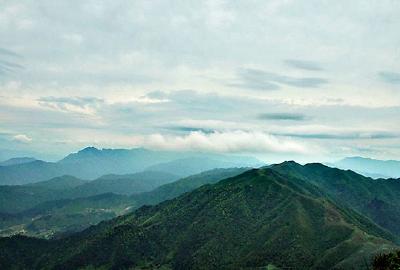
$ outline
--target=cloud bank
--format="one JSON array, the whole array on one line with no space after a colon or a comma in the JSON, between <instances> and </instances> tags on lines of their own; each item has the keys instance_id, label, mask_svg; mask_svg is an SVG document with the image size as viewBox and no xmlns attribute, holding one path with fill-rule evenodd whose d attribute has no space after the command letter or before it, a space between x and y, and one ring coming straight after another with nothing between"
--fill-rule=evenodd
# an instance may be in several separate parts
<instances>
[{"instance_id":1,"label":"cloud bank","mask_svg":"<svg viewBox=\"0 0 400 270\"><path fill-rule=\"evenodd\" d=\"M144 139L144 145L150 148L169 150L194 151L218 152L229 153L307 153L307 148L299 143L286 139L279 139L275 136L259 132L248 132L242 131L222 132L204 133L199 131L195 131L183 136L167 136L160 134L153 134Z\"/></svg>"}]
</instances>

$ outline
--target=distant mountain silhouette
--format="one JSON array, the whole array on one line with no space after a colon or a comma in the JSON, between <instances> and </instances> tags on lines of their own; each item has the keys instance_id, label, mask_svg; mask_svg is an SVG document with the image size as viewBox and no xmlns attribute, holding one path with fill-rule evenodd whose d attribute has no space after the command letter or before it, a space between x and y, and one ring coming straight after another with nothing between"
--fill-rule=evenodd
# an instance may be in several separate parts
<instances>
[{"instance_id":1,"label":"distant mountain silhouette","mask_svg":"<svg viewBox=\"0 0 400 270\"><path fill-rule=\"evenodd\" d=\"M205 170L216 168L220 165L227 167L234 165L239 167L248 166L258 166L262 163L256 159L248 157L222 155L187 152L152 151L141 148L131 149L99 149L92 147L88 147L84 149L69 155L57 162L34 161L26 163L7 166L0 166L0 185L13 185L37 182L64 175L69 175L83 179L94 179L106 174L127 174L139 172L163 162L163 165L158 165L164 171L173 173L173 161L184 159L197 159L197 164L176 170L176 174L180 176L185 176ZM151 170L155 170L154 166ZM213 161L211 164L209 160Z\"/></svg>"},{"instance_id":2,"label":"distant mountain silhouette","mask_svg":"<svg viewBox=\"0 0 400 270\"><path fill-rule=\"evenodd\" d=\"M400 161L394 160L380 160L368 158L358 157L349 157L341 160L333 164L335 166L342 169L350 169L357 172L371 177L378 178L400 178Z\"/></svg>"},{"instance_id":3,"label":"distant mountain silhouette","mask_svg":"<svg viewBox=\"0 0 400 270\"><path fill-rule=\"evenodd\" d=\"M36 160L35 158L27 157L21 157L19 158L12 158L5 161L0 162L0 166L6 166L22 164L32 162Z\"/></svg>"}]
</instances>

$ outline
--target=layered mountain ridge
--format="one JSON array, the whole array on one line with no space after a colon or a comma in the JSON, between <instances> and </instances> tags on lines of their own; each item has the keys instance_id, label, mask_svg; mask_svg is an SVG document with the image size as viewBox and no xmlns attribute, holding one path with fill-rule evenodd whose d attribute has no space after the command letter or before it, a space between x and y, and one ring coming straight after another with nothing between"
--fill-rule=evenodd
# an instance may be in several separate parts
<instances>
[{"instance_id":1,"label":"layered mountain ridge","mask_svg":"<svg viewBox=\"0 0 400 270\"><path fill-rule=\"evenodd\" d=\"M0 166L0 185L15 185L38 182L65 175L70 175L79 178L88 180L98 178L107 174L130 174L140 172L146 170L155 170L173 174L183 177L204 171L216 168L243 167L257 167L263 165L263 163L252 157L229 155L210 154L189 152L154 151L141 148L129 149L99 149L92 147L88 147L75 153L70 154L58 162L48 162L39 160L35 160L31 162L19 163L8 166ZM173 167L169 162L174 162L180 166ZM192 162L194 158L197 162Z\"/></svg>"},{"instance_id":2,"label":"layered mountain ridge","mask_svg":"<svg viewBox=\"0 0 400 270\"><path fill-rule=\"evenodd\" d=\"M0 264L9 265L18 253L34 245L36 250L31 250L21 257L16 268L22 268L28 264L34 269L76 269L88 267L110 269L229 269L271 267L302 269L360 269L375 254L396 248L396 236L374 223L369 219L339 202L339 198L315 184L330 174L341 174L335 170L322 165L309 165L303 166L287 162L270 168L254 169L211 185L207 184L193 191L154 206L144 206L134 212L100 224L61 240L41 241L19 237L0 239ZM315 166L317 170L312 177L303 175L299 171L303 170L307 172ZM353 172L342 172L346 175ZM329 171L321 174L321 170Z\"/></svg>"}]
</instances>

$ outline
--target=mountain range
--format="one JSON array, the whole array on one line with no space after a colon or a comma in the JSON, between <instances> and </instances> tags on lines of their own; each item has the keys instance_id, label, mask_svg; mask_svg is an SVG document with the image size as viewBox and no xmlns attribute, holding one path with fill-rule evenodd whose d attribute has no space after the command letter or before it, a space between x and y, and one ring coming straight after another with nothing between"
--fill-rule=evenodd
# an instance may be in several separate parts
<instances>
[{"instance_id":1,"label":"mountain range","mask_svg":"<svg viewBox=\"0 0 400 270\"><path fill-rule=\"evenodd\" d=\"M140 194L138 188L149 187L159 175L159 183L163 182L164 173L144 172L119 178L115 176L105 176L91 182L83 181L73 177L67 176L52 179L47 181L19 186L0 186L1 209L0 214L0 235L4 236L19 233L46 238L78 231L104 220L112 218L130 211L145 204L155 204L165 200L173 198L207 183L215 183L222 179L244 172L247 168L234 168L230 169L215 169L181 179L172 183L162 185L148 192L144 188ZM163 183L168 183L172 178L167 181ZM129 196L126 194L134 194Z\"/></svg>"},{"instance_id":2,"label":"mountain range","mask_svg":"<svg viewBox=\"0 0 400 270\"><path fill-rule=\"evenodd\" d=\"M385 179L375 180L355 173L325 166L317 163L301 165L291 161L251 170L228 176L217 170L163 185L149 192L134 194L128 197L119 195L130 200L133 212L100 223L85 230L60 239L44 240L22 236L0 238L0 264L6 269L218 269L363 269L369 265L375 255L397 249L400 235L397 221L391 222L391 218L398 218L399 179ZM97 195L104 199L111 195Z\"/></svg>"},{"instance_id":3,"label":"mountain range","mask_svg":"<svg viewBox=\"0 0 400 270\"><path fill-rule=\"evenodd\" d=\"M11 158L7 160L0 162L0 166L8 166L22 164L32 162L36 160L35 158L25 157L21 157L19 158Z\"/></svg>"},{"instance_id":4,"label":"mountain range","mask_svg":"<svg viewBox=\"0 0 400 270\"><path fill-rule=\"evenodd\" d=\"M243 167L256 167L264 164L256 159L251 157L187 152L153 151L141 148L129 149L99 149L92 147L88 147L75 153L70 154L58 162L48 162L39 160L35 160L30 162L17 162L9 161L5 163L9 165L0 166L0 185L14 185L38 182L65 175L69 175L83 179L94 179L107 174L130 174L140 172L146 170L155 170L170 173L182 177L188 176L199 172L216 168Z\"/></svg>"},{"instance_id":5,"label":"mountain range","mask_svg":"<svg viewBox=\"0 0 400 270\"><path fill-rule=\"evenodd\" d=\"M375 178L400 178L400 161L394 160L382 160L360 157L348 157L330 165L343 169L350 169L357 172L362 174L368 176Z\"/></svg>"},{"instance_id":6,"label":"mountain range","mask_svg":"<svg viewBox=\"0 0 400 270\"><path fill-rule=\"evenodd\" d=\"M53 178L49 180L31 184L7 186L0 186L0 213L15 213L23 211L33 207L38 204L49 201L64 199L70 199L86 197L98 195L106 193L112 193L124 195L130 195L136 193L149 191L161 185L172 182L178 179L179 177L168 173L148 171L138 173L125 175L106 175L91 181L82 180L72 176L65 176Z\"/></svg>"}]
</instances>

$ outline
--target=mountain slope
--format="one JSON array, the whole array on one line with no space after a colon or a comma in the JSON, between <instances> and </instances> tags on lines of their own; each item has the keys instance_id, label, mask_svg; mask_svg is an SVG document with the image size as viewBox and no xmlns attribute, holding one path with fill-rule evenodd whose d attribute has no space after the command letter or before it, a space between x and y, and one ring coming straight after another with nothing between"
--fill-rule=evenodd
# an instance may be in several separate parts
<instances>
[{"instance_id":1,"label":"mountain slope","mask_svg":"<svg viewBox=\"0 0 400 270\"><path fill-rule=\"evenodd\" d=\"M50 190L64 190L78 187L89 182L90 181L80 179L69 175L63 175L65 176L56 177L48 180L25 185L25 187L39 187L44 188Z\"/></svg>"},{"instance_id":2,"label":"mountain slope","mask_svg":"<svg viewBox=\"0 0 400 270\"><path fill-rule=\"evenodd\" d=\"M63 176L61 177L53 178L49 180L33 184L5 186L0 186L0 213L5 213L14 214L26 210L46 201L57 200L63 198L64 191L75 187L86 182L86 181L70 176Z\"/></svg>"},{"instance_id":3,"label":"mountain slope","mask_svg":"<svg viewBox=\"0 0 400 270\"><path fill-rule=\"evenodd\" d=\"M90 196L112 192L110 193L129 195L136 193L145 192L152 190L164 184L170 183L177 180L179 177L172 174L161 172L147 171L125 175L106 175L99 178L76 187L73 189L68 191L64 197L72 198Z\"/></svg>"},{"instance_id":4,"label":"mountain slope","mask_svg":"<svg viewBox=\"0 0 400 270\"><path fill-rule=\"evenodd\" d=\"M100 224L85 231L59 241L50 241L34 243L34 240L19 237L0 239L0 263L6 269L13 267L20 269L27 265L34 269L77 269L91 266L104 269L144 269L231 269L265 267L271 265L288 268L303 269L359 269L374 253L394 247L391 235L353 211L339 207L324 198L324 194L313 185L296 178L282 175L271 169L249 170L238 176L221 181L214 185L206 185L172 200L165 202L153 207L143 207L131 214ZM19 256L19 265L11 264L14 257L28 249L30 254Z\"/></svg>"},{"instance_id":5,"label":"mountain slope","mask_svg":"<svg viewBox=\"0 0 400 270\"><path fill-rule=\"evenodd\" d=\"M36 160L35 158L25 157L22 157L18 158L13 158L0 162L0 166L6 166L22 164L32 162Z\"/></svg>"},{"instance_id":6,"label":"mountain slope","mask_svg":"<svg viewBox=\"0 0 400 270\"><path fill-rule=\"evenodd\" d=\"M105 193L111 193L127 195L143 192L147 192L164 184L171 183L179 178L174 175L166 173L146 171L144 172L126 175L106 175L92 181L85 181L72 176L67 175L31 184L6 186L0 186L0 213L16 213L27 210L43 202L64 199L71 199L75 198L93 196Z\"/></svg>"},{"instance_id":7,"label":"mountain slope","mask_svg":"<svg viewBox=\"0 0 400 270\"><path fill-rule=\"evenodd\" d=\"M35 182L44 181L54 177L60 176L68 174L66 168L56 163L42 161L38 160L35 161L21 164L17 164L8 166L0 166L0 185L13 185L31 183Z\"/></svg>"},{"instance_id":8,"label":"mountain slope","mask_svg":"<svg viewBox=\"0 0 400 270\"><path fill-rule=\"evenodd\" d=\"M42 203L38 200L28 197L23 200L25 208L30 208L18 213L0 213L0 235L5 236L21 233L32 236L49 238L50 237L57 237L58 235L78 231L104 220L123 214L145 204L156 204L162 201L173 198L207 183L215 183L223 179L237 175L245 171L245 168L233 168L229 169L216 169L196 175L181 179L172 183L163 185L151 191L130 196L126 196L108 193L85 197L72 199L60 199L48 201L42 196L37 199L42 199ZM9 207L11 202L19 202L18 198L12 197L18 195L8 191L7 204L3 205ZM107 178L115 185L114 190L118 187L118 183L113 182L120 177L129 177L127 176L120 176L111 175L102 177L104 182ZM85 184L84 188L77 191L74 189L70 190L72 198L78 194L82 194L88 188ZM30 185L31 186L45 186L42 184L50 184L54 185L51 180ZM13 191L17 190L22 186L9 186ZM57 194L57 191L45 189L52 195ZM65 191L62 191L58 196L65 196ZM57 178L53 180L58 184L60 180ZM94 191L101 191L94 186ZM146 171L146 175L154 175L154 173L150 174ZM132 193L128 188L125 192ZM33 193L34 189L28 190ZM110 185L105 185L105 187L110 187ZM43 192L43 188L38 190Z\"/></svg>"},{"instance_id":9,"label":"mountain slope","mask_svg":"<svg viewBox=\"0 0 400 270\"><path fill-rule=\"evenodd\" d=\"M283 174L288 175L302 179L315 185L328 194L337 202L341 204L356 210L370 218L379 225L385 228L400 237L400 179L379 179L375 180L358 174L352 171L346 171L335 168L331 168L318 163L307 164L303 166L294 162L285 162L270 167Z\"/></svg>"},{"instance_id":10,"label":"mountain slope","mask_svg":"<svg viewBox=\"0 0 400 270\"><path fill-rule=\"evenodd\" d=\"M141 194L135 194L131 196L138 206L145 205L153 205L161 202L167 200L177 197L182 194L193 190L197 188L206 184L214 184L224 179L236 176L250 169L251 168L221 168L207 171L180 179L172 183L166 184L159 187L149 192L139 193Z\"/></svg>"}]
</instances>

